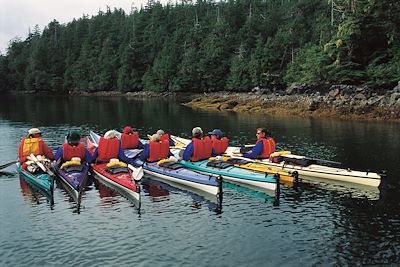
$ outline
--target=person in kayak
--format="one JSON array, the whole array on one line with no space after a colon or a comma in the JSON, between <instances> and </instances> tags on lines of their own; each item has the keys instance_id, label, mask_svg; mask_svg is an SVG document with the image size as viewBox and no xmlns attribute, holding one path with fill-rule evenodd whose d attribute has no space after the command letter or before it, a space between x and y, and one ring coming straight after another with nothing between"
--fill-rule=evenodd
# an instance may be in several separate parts
<instances>
[{"instance_id":1,"label":"person in kayak","mask_svg":"<svg viewBox=\"0 0 400 267\"><path fill-rule=\"evenodd\" d=\"M82 162L88 162L88 163L92 162L92 156L88 150L86 149L81 141L81 137L79 133L75 132L70 132L67 136L67 142L65 143L60 147L58 149L55 156L55 160L58 161L60 158L62 162L70 161L73 157L75 157L80 158Z\"/></svg>"},{"instance_id":2,"label":"person in kayak","mask_svg":"<svg viewBox=\"0 0 400 267\"><path fill-rule=\"evenodd\" d=\"M97 163L108 163L112 158L118 159L126 163L130 164L132 161L132 159L128 158L121 147L119 141L117 137L117 133L113 130L110 130L105 133L104 137L100 137L99 143L92 156L93 160Z\"/></svg>"},{"instance_id":3,"label":"person in kayak","mask_svg":"<svg viewBox=\"0 0 400 267\"><path fill-rule=\"evenodd\" d=\"M225 152L228 147L229 140L228 138L223 136L223 132L219 129L215 129L211 132L209 132L207 133L211 135L211 140L213 149L214 151L213 156L216 156L221 155Z\"/></svg>"},{"instance_id":4,"label":"person in kayak","mask_svg":"<svg viewBox=\"0 0 400 267\"><path fill-rule=\"evenodd\" d=\"M145 144L145 147L143 151L140 155L140 159L144 161L150 162L154 162L159 161L159 160L169 158L167 157L172 156L174 155L170 152L168 139L166 140L162 140L160 136L157 134L153 134L150 138L148 144Z\"/></svg>"},{"instance_id":5,"label":"person in kayak","mask_svg":"<svg viewBox=\"0 0 400 267\"><path fill-rule=\"evenodd\" d=\"M137 131L135 131L133 127L129 126L125 126L121 135L120 144L122 149L144 149L144 147L143 143L141 143L139 139L139 135Z\"/></svg>"},{"instance_id":6,"label":"person in kayak","mask_svg":"<svg viewBox=\"0 0 400 267\"><path fill-rule=\"evenodd\" d=\"M251 151L243 153L243 156L247 158L256 159L268 159L269 157L275 150L276 145L274 139L271 137L269 132L263 128L258 128L256 132L257 139L256 144L252 149Z\"/></svg>"},{"instance_id":7,"label":"person in kayak","mask_svg":"<svg viewBox=\"0 0 400 267\"><path fill-rule=\"evenodd\" d=\"M169 142L169 146L175 146L175 142L172 139L169 134L165 133L164 130L160 129L155 133L158 134L160 136L161 140L162 141L167 140Z\"/></svg>"},{"instance_id":8,"label":"person in kayak","mask_svg":"<svg viewBox=\"0 0 400 267\"><path fill-rule=\"evenodd\" d=\"M189 161L189 160L194 162L210 158L215 152L212 147L211 139L207 136L203 138L203 132L201 128L199 127L195 127L192 131L192 142L187 145L184 151L182 156L183 160Z\"/></svg>"},{"instance_id":9,"label":"person in kayak","mask_svg":"<svg viewBox=\"0 0 400 267\"><path fill-rule=\"evenodd\" d=\"M52 160L54 159L54 155L52 151L44 141L43 142L41 131L37 128L31 128L28 132L28 136L23 138L22 139L18 149L19 161L23 169L27 169L27 163L28 159L27 157L32 154L36 156L41 155L46 157L47 159Z\"/></svg>"}]
</instances>

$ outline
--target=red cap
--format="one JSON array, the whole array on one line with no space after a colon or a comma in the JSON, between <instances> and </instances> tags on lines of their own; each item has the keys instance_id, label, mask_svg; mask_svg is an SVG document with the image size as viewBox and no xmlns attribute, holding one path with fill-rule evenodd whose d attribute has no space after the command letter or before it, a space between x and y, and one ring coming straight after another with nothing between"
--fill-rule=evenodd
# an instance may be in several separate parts
<instances>
[{"instance_id":1,"label":"red cap","mask_svg":"<svg viewBox=\"0 0 400 267\"><path fill-rule=\"evenodd\" d=\"M128 133L132 132L133 130L134 129L130 126L127 126L123 128L123 133L127 134Z\"/></svg>"}]
</instances>

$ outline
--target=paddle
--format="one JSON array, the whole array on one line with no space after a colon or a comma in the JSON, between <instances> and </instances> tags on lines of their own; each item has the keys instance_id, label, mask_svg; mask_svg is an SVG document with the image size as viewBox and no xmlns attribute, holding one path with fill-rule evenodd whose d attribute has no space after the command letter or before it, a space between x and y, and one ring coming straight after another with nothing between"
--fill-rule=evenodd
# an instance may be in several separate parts
<instances>
[{"instance_id":1,"label":"paddle","mask_svg":"<svg viewBox=\"0 0 400 267\"><path fill-rule=\"evenodd\" d=\"M46 166L41 162L40 161L35 155L31 154L27 158L35 162L39 167L41 169L45 172L49 174L50 176L55 177L55 174Z\"/></svg>"},{"instance_id":2,"label":"paddle","mask_svg":"<svg viewBox=\"0 0 400 267\"><path fill-rule=\"evenodd\" d=\"M16 161L14 161L1 165L0 166L0 170L1 170L10 166L16 163Z\"/></svg>"},{"instance_id":3,"label":"paddle","mask_svg":"<svg viewBox=\"0 0 400 267\"><path fill-rule=\"evenodd\" d=\"M132 170L132 178L136 181L140 181L144 174L143 169L140 165L140 167L134 167L133 165L129 164L128 163L128 168Z\"/></svg>"}]
</instances>

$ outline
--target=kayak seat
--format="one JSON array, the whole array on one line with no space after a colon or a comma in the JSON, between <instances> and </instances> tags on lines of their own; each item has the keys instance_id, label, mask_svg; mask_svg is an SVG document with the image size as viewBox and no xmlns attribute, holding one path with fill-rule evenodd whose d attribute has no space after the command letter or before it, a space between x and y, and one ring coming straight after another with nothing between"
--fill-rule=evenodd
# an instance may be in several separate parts
<instances>
[{"instance_id":1,"label":"kayak seat","mask_svg":"<svg viewBox=\"0 0 400 267\"><path fill-rule=\"evenodd\" d=\"M181 164L176 162L165 162L158 165L161 167L175 170L181 168L185 167Z\"/></svg>"},{"instance_id":2,"label":"kayak seat","mask_svg":"<svg viewBox=\"0 0 400 267\"><path fill-rule=\"evenodd\" d=\"M129 168L120 166L114 165L116 166L109 167L105 169L105 171L111 174L126 173L128 173L128 169Z\"/></svg>"},{"instance_id":3,"label":"kayak seat","mask_svg":"<svg viewBox=\"0 0 400 267\"><path fill-rule=\"evenodd\" d=\"M69 165L64 167L63 170L68 173L71 172L82 172L84 168L83 165L79 164L81 165Z\"/></svg>"},{"instance_id":4,"label":"kayak seat","mask_svg":"<svg viewBox=\"0 0 400 267\"><path fill-rule=\"evenodd\" d=\"M220 169L224 169L232 166L232 164L228 162L226 162L222 160L211 160L213 161L209 161L207 164L208 167L212 167Z\"/></svg>"}]
</instances>

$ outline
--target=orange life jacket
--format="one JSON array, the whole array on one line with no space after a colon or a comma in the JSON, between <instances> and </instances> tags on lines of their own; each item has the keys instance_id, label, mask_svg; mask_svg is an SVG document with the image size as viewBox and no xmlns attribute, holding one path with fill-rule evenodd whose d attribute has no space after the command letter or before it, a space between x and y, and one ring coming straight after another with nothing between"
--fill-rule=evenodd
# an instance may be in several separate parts
<instances>
[{"instance_id":1,"label":"orange life jacket","mask_svg":"<svg viewBox=\"0 0 400 267\"><path fill-rule=\"evenodd\" d=\"M103 162L108 162L112 158L118 158L119 150L119 143L117 138L107 139L103 137L101 137L99 141L98 150L98 155L97 160Z\"/></svg>"},{"instance_id":2,"label":"orange life jacket","mask_svg":"<svg viewBox=\"0 0 400 267\"><path fill-rule=\"evenodd\" d=\"M19 155L20 158L28 156L31 154L35 155L43 155L44 153L43 146L43 142L42 138L23 138L22 141L23 142L22 155Z\"/></svg>"},{"instance_id":3,"label":"orange life jacket","mask_svg":"<svg viewBox=\"0 0 400 267\"><path fill-rule=\"evenodd\" d=\"M212 153L212 148L211 139L207 136L202 139L192 138L193 148L193 154L190 159L190 161L198 161L210 158Z\"/></svg>"},{"instance_id":4,"label":"orange life jacket","mask_svg":"<svg viewBox=\"0 0 400 267\"><path fill-rule=\"evenodd\" d=\"M167 141L169 143L170 136L168 135L170 134L162 134L160 137L162 142L163 141Z\"/></svg>"},{"instance_id":5,"label":"orange life jacket","mask_svg":"<svg viewBox=\"0 0 400 267\"><path fill-rule=\"evenodd\" d=\"M217 155L220 155L224 153L228 147L228 145L229 139L226 137L222 137L224 138L218 139L214 134L212 137L211 135L212 146L214 150Z\"/></svg>"},{"instance_id":6,"label":"orange life jacket","mask_svg":"<svg viewBox=\"0 0 400 267\"><path fill-rule=\"evenodd\" d=\"M167 141L162 141L158 142L152 141L148 143L149 147L149 156L147 160L148 162L152 162L159 161L159 160L167 158L169 155L169 142Z\"/></svg>"},{"instance_id":7,"label":"orange life jacket","mask_svg":"<svg viewBox=\"0 0 400 267\"><path fill-rule=\"evenodd\" d=\"M73 157L77 157L81 158L82 162L84 160L85 152L84 144L80 143L76 146L72 146L67 143L64 143L62 147L63 147L63 154L62 156L64 161L68 161L72 159Z\"/></svg>"},{"instance_id":8,"label":"orange life jacket","mask_svg":"<svg viewBox=\"0 0 400 267\"><path fill-rule=\"evenodd\" d=\"M134 132L130 134L121 133L121 148L124 149L133 149L138 147L139 141L139 136L138 132Z\"/></svg>"},{"instance_id":9,"label":"orange life jacket","mask_svg":"<svg viewBox=\"0 0 400 267\"><path fill-rule=\"evenodd\" d=\"M276 145L274 139L270 137L268 138L262 138L256 141L258 142L255 143L263 142L263 153L258 156L258 158L266 159L269 158L270 154L272 154L275 150Z\"/></svg>"}]
</instances>

